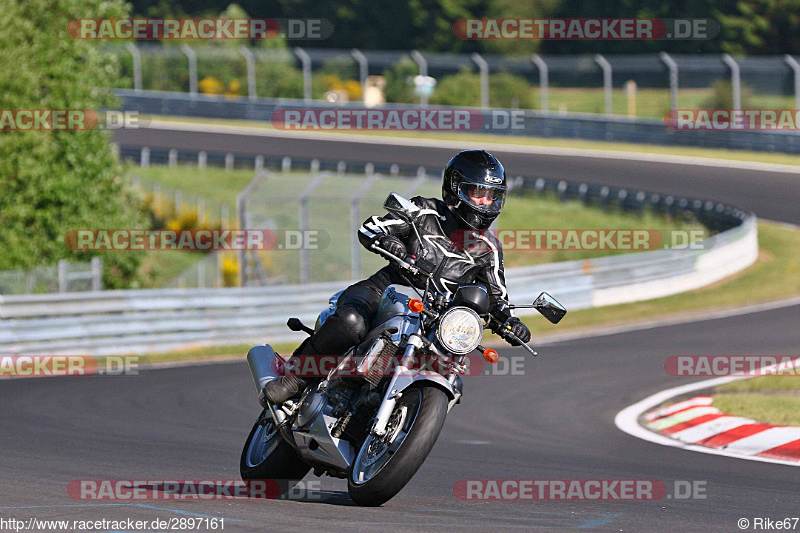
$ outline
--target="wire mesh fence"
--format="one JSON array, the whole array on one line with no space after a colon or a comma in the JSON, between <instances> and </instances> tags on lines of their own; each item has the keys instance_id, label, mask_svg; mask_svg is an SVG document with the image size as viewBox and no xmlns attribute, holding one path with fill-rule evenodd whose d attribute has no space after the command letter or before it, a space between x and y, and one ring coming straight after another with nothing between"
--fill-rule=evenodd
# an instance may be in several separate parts
<instances>
[{"instance_id":1,"label":"wire mesh fence","mask_svg":"<svg viewBox=\"0 0 800 533\"><path fill-rule=\"evenodd\" d=\"M71 263L65 260L61 260L55 265L44 266L26 270L0 271L0 295L14 295L48 293L59 293L81 291L96 291L102 289L102 261L96 257L89 263Z\"/></svg>"}]
</instances>

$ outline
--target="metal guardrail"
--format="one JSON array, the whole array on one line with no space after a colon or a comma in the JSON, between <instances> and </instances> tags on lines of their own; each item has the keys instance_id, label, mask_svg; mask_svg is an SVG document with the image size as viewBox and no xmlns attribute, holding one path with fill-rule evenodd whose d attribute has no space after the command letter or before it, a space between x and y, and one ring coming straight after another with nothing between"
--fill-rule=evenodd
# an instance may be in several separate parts
<instances>
[{"instance_id":1,"label":"metal guardrail","mask_svg":"<svg viewBox=\"0 0 800 533\"><path fill-rule=\"evenodd\" d=\"M132 290L66 294L0 297L0 354L88 354L97 355L168 350L189 345L202 345L294 340L299 337L284 326L287 317L296 316L311 324L326 306L329 296L345 286L347 282L331 282L296 286L278 286L220 289L193 289ZM572 310L655 298L694 289L722 279L756 262L758 251L756 218L752 213L721 204L652 194L644 197L636 195L635 201L648 203L656 208L691 212L708 227L722 231L704 241L701 249L671 249L510 269L506 272L508 289L513 302L529 302L542 290L547 290ZM525 180L519 187L532 187L541 192L554 191L566 198L580 198L586 201L594 194L581 184L540 180ZM630 196L604 186L597 192L599 201L625 206Z\"/></svg>"},{"instance_id":2,"label":"metal guardrail","mask_svg":"<svg viewBox=\"0 0 800 533\"><path fill-rule=\"evenodd\" d=\"M479 132L532 137L546 137L701 147L778 152L800 154L800 134L796 131L678 131L669 129L662 120L581 114L560 115L528 110L473 109L474 113L483 113L483 124L493 124L493 114L499 111L521 117L519 129L478 130ZM334 104L288 99L232 99L227 97L151 91L115 90L116 94L122 98L121 110L146 114L269 121L276 109L363 109L360 103ZM417 107L413 104L387 105L381 109ZM448 109L442 106L427 106L426 109Z\"/></svg>"}]
</instances>

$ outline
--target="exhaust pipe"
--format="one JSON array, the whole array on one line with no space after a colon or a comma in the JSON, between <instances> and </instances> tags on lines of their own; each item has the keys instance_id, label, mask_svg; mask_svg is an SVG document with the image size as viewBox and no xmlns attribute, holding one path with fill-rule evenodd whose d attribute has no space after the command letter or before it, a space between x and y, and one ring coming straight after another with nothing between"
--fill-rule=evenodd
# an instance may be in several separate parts
<instances>
[{"instance_id":1,"label":"exhaust pipe","mask_svg":"<svg viewBox=\"0 0 800 533\"><path fill-rule=\"evenodd\" d=\"M264 386L269 382L280 377L278 373L277 356L270 345L261 345L251 348L247 354L247 359L250 371L257 394L260 394Z\"/></svg>"}]
</instances>

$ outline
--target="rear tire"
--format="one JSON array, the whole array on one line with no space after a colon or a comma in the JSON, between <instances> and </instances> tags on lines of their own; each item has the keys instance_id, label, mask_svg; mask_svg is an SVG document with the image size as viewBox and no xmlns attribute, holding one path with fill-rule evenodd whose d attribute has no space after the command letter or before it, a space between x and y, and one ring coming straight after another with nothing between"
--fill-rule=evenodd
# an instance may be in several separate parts
<instances>
[{"instance_id":1,"label":"rear tire","mask_svg":"<svg viewBox=\"0 0 800 533\"><path fill-rule=\"evenodd\" d=\"M262 412L261 416L252 429L245 443L240 460L240 473L243 480L274 480L278 483L280 494L284 494L296 485L310 470L310 466L301 460L292 446L286 442L275 427L271 418L267 418L266 424L260 423L266 412Z\"/></svg>"},{"instance_id":2,"label":"rear tire","mask_svg":"<svg viewBox=\"0 0 800 533\"><path fill-rule=\"evenodd\" d=\"M434 445L444 424L447 413L448 397L445 392L433 385L407 388L396 404L385 439L378 440L369 435L358 453L348 478L348 488L350 496L359 506L379 506L397 494L413 476L424 462ZM409 415L413 409L417 409L413 416ZM397 421L397 425L392 427L392 420Z\"/></svg>"}]
</instances>

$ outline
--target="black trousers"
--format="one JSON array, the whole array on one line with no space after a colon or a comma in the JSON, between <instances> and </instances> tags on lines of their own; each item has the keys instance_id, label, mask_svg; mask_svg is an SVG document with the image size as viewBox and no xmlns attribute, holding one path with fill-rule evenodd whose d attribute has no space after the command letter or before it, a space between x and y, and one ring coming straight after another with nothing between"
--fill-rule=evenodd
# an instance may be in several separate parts
<instances>
[{"instance_id":1,"label":"black trousers","mask_svg":"<svg viewBox=\"0 0 800 533\"><path fill-rule=\"evenodd\" d=\"M388 285L396 282L396 275L389 267L385 267L366 279L349 286L339 297L335 313L328 318L312 338L310 343L313 353L327 355L341 355L352 346L360 343L369 331L369 326L377 311L381 295Z\"/></svg>"}]
</instances>

